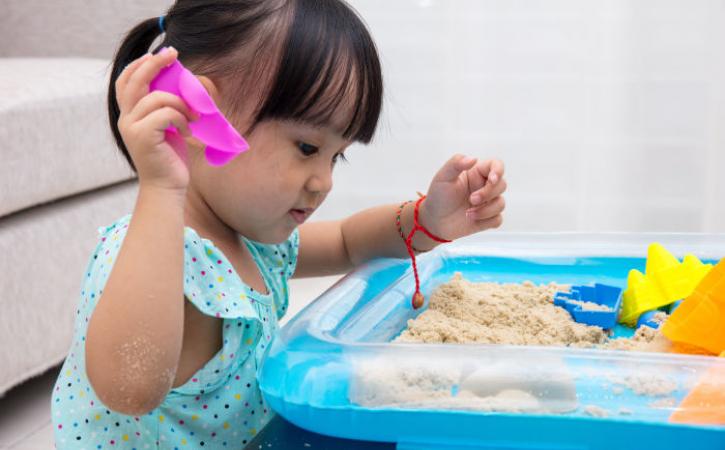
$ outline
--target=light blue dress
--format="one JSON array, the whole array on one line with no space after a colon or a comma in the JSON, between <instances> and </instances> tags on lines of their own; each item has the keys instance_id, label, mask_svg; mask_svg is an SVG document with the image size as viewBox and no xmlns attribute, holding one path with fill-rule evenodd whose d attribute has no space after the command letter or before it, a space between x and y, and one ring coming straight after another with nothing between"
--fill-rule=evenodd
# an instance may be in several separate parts
<instances>
[{"instance_id":1,"label":"light blue dress","mask_svg":"<svg viewBox=\"0 0 725 450\"><path fill-rule=\"evenodd\" d=\"M256 376L261 360L278 330L278 321L286 311L288 302L288 281L295 269L300 235L295 231L286 242L276 246L244 240L263 276L269 291L266 296L243 283L228 260L212 242L202 238L188 226L184 232L185 248L184 294L202 313L223 319L223 348L185 384L170 391L159 407L147 414L139 417L128 416L108 410L98 399L88 381L85 368L85 338L90 317L101 294L128 228L130 216L126 216L111 226L100 230L100 241L91 258L83 281L80 301L76 314L73 344L55 385L52 397L52 417L57 449L210 449L243 448L271 418L272 414L260 393Z\"/></svg>"}]
</instances>

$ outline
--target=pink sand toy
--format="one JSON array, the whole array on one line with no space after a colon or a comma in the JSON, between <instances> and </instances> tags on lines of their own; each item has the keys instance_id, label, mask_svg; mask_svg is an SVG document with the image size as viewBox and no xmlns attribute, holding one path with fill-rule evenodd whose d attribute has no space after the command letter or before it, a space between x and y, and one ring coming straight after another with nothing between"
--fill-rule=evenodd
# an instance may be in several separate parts
<instances>
[{"instance_id":1,"label":"pink sand toy","mask_svg":"<svg viewBox=\"0 0 725 450\"><path fill-rule=\"evenodd\" d=\"M160 90L174 94L183 99L190 109L200 115L199 119L189 123L192 135L206 145L205 151L206 159L211 165L218 166L226 164L239 154L249 149L249 145L245 140L227 120L219 110L199 80L177 60L172 64L162 69L155 79L150 84L150 91ZM171 133L178 133L175 127L171 126L166 130Z\"/></svg>"}]
</instances>

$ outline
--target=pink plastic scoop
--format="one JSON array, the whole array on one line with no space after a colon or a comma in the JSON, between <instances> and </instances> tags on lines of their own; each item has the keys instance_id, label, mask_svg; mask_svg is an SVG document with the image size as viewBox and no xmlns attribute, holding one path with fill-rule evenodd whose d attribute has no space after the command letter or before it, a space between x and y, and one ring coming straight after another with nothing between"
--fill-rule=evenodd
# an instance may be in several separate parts
<instances>
[{"instance_id":1,"label":"pink plastic scoop","mask_svg":"<svg viewBox=\"0 0 725 450\"><path fill-rule=\"evenodd\" d=\"M185 101L189 108L199 114L199 119L188 124L192 135L206 145L205 153L207 161L212 165L219 166L226 164L239 154L249 149L249 145L245 140L227 120L219 110L199 80L177 60L172 64L164 68L150 84L150 91L160 90L177 95ZM175 127L169 127L166 132L177 133Z\"/></svg>"}]
</instances>

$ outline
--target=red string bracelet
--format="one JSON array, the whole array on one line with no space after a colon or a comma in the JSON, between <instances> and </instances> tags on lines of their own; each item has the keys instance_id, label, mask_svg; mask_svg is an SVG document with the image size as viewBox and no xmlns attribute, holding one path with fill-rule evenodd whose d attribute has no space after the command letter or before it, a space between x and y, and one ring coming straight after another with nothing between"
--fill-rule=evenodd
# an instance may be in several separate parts
<instances>
[{"instance_id":1,"label":"red string bracelet","mask_svg":"<svg viewBox=\"0 0 725 450\"><path fill-rule=\"evenodd\" d=\"M402 203L399 207L396 213L396 217L395 222L398 232L404 242L406 240L406 236L402 228L401 218L402 216L403 210L405 206L413 202L411 199ZM413 251L417 253L422 253L424 252L412 246ZM418 194L421 195L423 194Z\"/></svg>"},{"instance_id":2,"label":"red string bracelet","mask_svg":"<svg viewBox=\"0 0 725 450\"><path fill-rule=\"evenodd\" d=\"M420 230L424 232L429 238L437 242L444 243L448 243L452 241L435 236L422 226L419 222L419 209L420 205L427 196L423 195L415 202L414 215L414 225L405 240L407 250L412 260L412 265L414 273L416 289L412 299L412 305L415 310L423 306L424 302L424 297L420 291L420 284L415 256L415 252L412 245L412 241L415 233Z\"/></svg>"}]
</instances>

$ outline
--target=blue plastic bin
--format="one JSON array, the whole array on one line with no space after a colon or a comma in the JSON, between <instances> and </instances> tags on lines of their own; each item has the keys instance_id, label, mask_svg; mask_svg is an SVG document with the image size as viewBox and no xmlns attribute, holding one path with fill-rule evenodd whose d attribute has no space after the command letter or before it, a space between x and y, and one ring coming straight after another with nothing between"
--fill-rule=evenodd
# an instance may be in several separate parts
<instances>
[{"instance_id":1,"label":"blue plastic bin","mask_svg":"<svg viewBox=\"0 0 725 450\"><path fill-rule=\"evenodd\" d=\"M409 306L414 284L407 260L377 260L346 276L285 326L272 346L260 372L260 387L273 409L294 424L319 434L369 441L394 442L403 450L458 449L578 449L599 450L655 448L659 450L725 450L725 426L671 424L668 417L711 366L725 364L725 358L588 349L492 345L394 344L390 342L406 327L408 320L420 314ZM644 253L650 238L637 235L494 235L486 239L445 246L419 258L423 293L428 297L433 288L459 272L472 281L559 283L578 285L600 283L624 288L629 269L644 269ZM656 236L676 253L692 252L708 260L725 255L725 235ZM619 326L613 330L618 337L633 332Z\"/></svg>"}]
</instances>

